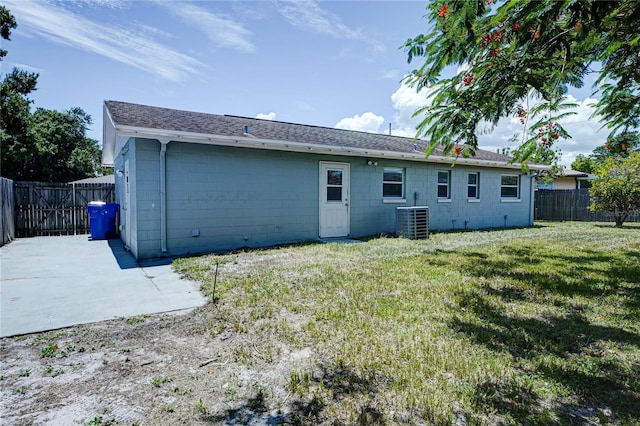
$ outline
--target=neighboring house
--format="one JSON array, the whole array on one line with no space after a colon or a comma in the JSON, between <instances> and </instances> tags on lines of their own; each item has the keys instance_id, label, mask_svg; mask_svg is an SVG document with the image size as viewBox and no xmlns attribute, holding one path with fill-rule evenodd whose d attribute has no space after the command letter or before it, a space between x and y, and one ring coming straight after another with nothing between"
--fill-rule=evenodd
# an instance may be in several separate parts
<instances>
[{"instance_id":1,"label":"neighboring house","mask_svg":"<svg viewBox=\"0 0 640 426\"><path fill-rule=\"evenodd\" d=\"M538 182L537 188L540 189L555 190L578 189L586 189L591 186L590 181L596 177L594 175L579 171L575 171L570 169L565 169L556 176L551 183Z\"/></svg>"},{"instance_id":2,"label":"neighboring house","mask_svg":"<svg viewBox=\"0 0 640 426\"><path fill-rule=\"evenodd\" d=\"M170 256L247 247L261 247L300 241L339 237L360 237L378 234L391 234L396 232L396 207L429 206L431 230L473 229L532 225L533 221L533 202L535 171L547 166L530 165L531 173L526 173L507 156L480 150L474 158L458 158L455 168L451 166L455 159L437 152L425 159L425 142L408 138L241 117L191 112L105 100L104 116L103 164L115 166L117 201L120 205L121 238L137 259Z\"/></svg>"}]
</instances>

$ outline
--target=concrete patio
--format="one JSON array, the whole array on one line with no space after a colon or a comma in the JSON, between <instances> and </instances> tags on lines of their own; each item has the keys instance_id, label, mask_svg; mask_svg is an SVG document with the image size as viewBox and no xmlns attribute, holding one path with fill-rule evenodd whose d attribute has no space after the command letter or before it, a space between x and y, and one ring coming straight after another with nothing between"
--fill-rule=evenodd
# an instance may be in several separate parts
<instances>
[{"instance_id":1,"label":"concrete patio","mask_svg":"<svg viewBox=\"0 0 640 426\"><path fill-rule=\"evenodd\" d=\"M119 239L91 241L87 235L71 236L40 237L19 239L0 248L0 337L32 333L116 318L171 311L201 306L206 302L195 283L182 279L172 269L169 260L138 264Z\"/></svg>"}]
</instances>

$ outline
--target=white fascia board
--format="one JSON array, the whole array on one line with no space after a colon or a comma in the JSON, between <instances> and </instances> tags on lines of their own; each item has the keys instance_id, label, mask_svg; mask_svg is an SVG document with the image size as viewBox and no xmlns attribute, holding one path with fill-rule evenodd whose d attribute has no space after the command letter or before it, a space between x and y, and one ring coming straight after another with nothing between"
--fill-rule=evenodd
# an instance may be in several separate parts
<instances>
[{"instance_id":1,"label":"white fascia board","mask_svg":"<svg viewBox=\"0 0 640 426\"><path fill-rule=\"evenodd\" d=\"M512 163L482 160L471 158L461 158L438 156L431 155L427 157L422 152L408 153L348 147L333 146L257 138L249 136L240 136L242 137L183 132L127 126L117 126L117 132L119 137L133 137L155 139L168 139L172 141L214 145L295 152L301 152L359 157L384 158L389 159L448 164L496 168L521 169L521 163ZM529 165L530 170L544 170L550 167L545 165Z\"/></svg>"},{"instance_id":2,"label":"white fascia board","mask_svg":"<svg viewBox=\"0 0 640 426\"><path fill-rule=\"evenodd\" d=\"M107 107L103 103L103 122L102 157L102 166L113 166L115 157L117 155L116 146L116 127Z\"/></svg>"}]
</instances>

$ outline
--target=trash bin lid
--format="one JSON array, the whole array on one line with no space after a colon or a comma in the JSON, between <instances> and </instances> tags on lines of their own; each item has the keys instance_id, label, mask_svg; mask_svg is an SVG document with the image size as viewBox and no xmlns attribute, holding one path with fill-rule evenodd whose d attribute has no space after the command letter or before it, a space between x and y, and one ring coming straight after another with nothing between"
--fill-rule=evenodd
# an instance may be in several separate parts
<instances>
[{"instance_id":1,"label":"trash bin lid","mask_svg":"<svg viewBox=\"0 0 640 426\"><path fill-rule=\"evenodd\" d=\"M86 204L89 206L103 206L108 203L101 201L93 201Z\"/></svg>"}]
</instances>

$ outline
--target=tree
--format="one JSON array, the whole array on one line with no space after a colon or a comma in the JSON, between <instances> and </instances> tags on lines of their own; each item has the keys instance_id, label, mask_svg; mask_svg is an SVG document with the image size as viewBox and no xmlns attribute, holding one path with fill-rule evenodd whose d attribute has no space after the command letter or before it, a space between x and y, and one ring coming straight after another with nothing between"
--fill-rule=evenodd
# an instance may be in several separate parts
<instances>
[{"instance_id":1,"label":"tree","mask_svg":"<svg viewBox=\"0 0 640 426\"><path fill-rule=\"evenodd\" d=\"M640 210L640 152L634 152L624 159L616 161L613 157L608 157L596 172L597 178L592 181L592 186L589 190L592 203L590 207L591 211L604 211L609 212L614 216L616 227L621 227L629 215L635 210Z\"/></svg>"},{"instance_id":2,"label":"tree","mask_svg":"<svg viewBox=\"0 0 640 426\"><path fill-rule=\"evenodd\" d=\"M104 171L100 164L100 150L96 141L85 136L91 121L91 117L80 108L73 108L64 112L60 112L39 108L32 114L30 109L33 102L27 96L36 89L38 74L14 68L11 72L5 75L0 85L0 152L1 176L16 180L31 180L51 182L65 182L92 176ZM4 39L9 40L11 29L16 28L16 21L6 8L0 5L0 34ZM5 56L6 51L0 53Z\"/></svg>"},{"instance_id":3,"label":"tree","mask_svg":"<svg viewBox=\"0 0 640 426\"><path fill-rule=\"evenodd\" d=\"M11 31L17 27L17 24L13 16L6 7L0 5L0 36L5 40L10 40ZM7 51L1 48L0 49L0 61L7 55Z\"/></svg>"},{"instance_id":4,"label":"tree","mask_svg":"<svg viewBox=\"0 0 640 426\"><path fill-rule=\"evenodd\" d=\"M33 158L33 163L37 166L31 172L29 180L53 182L66 182L96 175L101 162L101 153L96 140L86 137L86 131L92 121L90 116L80 108L76 108L63 112L38 108L33 115L32 133L35 141L36 149Z\"/></svg>"},{"instance_id":5,"label":"tree","mask_svg":"<svg viewBox=\"0 0 640 426\"><path fill-rule=\"evenodd\" d=\"M14 68L12 72L6 75L0 85L0 126L0 160L2 164L1 176L13 179L26 179L35 166L32 160L32 156L36 149L34 140L30 132L32 118L30 111L32 101L26 96L36 89L38 75Z\"/></svg>"},{"instance_id":6,"label":"tree","mask_svg":"<svg viewBox=\"0 0 640 426\"><path fill-rule=\"evenodd\" d=\"M616 160L627 158L630 153L640 151L640 134L636 131L627 131L607 140L603 146L596 147L588 157L581 154L577 156L575 161L571 165L572 170L582 171L586 173L594 173L598 166L604 163L607 158L612 158Z\"/></svg>"},{"instance_id":7,"label":"tree","mask_svg":"<svg viewBox=\"0 0 640 426\"><path fill-rule=\"evenodd\" d=\"M420 57L425 62L404 79L405 83L420 89L429 87L432 94L429 105L417 110L415 115L424 117L417 129L417 136L429 139L428 155L440 144L449 152L456 147L471 156L477 148L477 128L482 122L494 127L503 117L516 117L528 129L515 152L517 159L523 161L534 157L539 150L552 147L559 139L571 137L558 122L572 106L567 100L568 86L581 87L588 73L599 72L595 88L600 97L595 111L611 131L611 137L638 128L640 121L640 40L637 30L640 13L636 0L601 1L595 0L521 0L517 1L469 0L433 0L428 7L428 18L433 30L405 42L409 62ZM459 71L450 78L442 77L443 72L457 66Z\"/></svg>"},{"instance_id":8,"label":"tree","mask_svg":"<svg viewBox=\"0 0 640 426\"><path fill-rule=\"evenodd\" d=\"M586 156L582 154L579 154L571 165L572 170L580 171L585 173L592 174L594 173L597 166L596 163L591 156Z\"/></svg>"}]
</instances>

